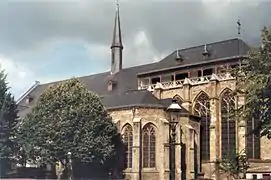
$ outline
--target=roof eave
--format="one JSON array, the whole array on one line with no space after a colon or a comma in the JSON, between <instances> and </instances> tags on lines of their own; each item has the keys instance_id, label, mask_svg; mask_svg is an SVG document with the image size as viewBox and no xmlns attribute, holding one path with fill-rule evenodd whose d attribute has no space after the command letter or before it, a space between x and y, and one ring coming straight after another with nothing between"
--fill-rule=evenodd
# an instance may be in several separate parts
<instances>
[{"instance_id":1,"label":"roof eave","mask_svg":"<svg viewBox=\"0 0 271 180\"><path fill-rule=\"evenodd\" d=\"M132 104L130 105L125 105L110 107L105 107L106 109L110 111L115 110L123 109L138 108L150 108L159 109L163 109L168 108L162 105L156 105L140 104Z\"/></svg>"},{"instance_id":2,"label":"roof eave","mask_svg":"<svg viewBox=\"0 0 271 180\"><path fill-rule=\"evenodd\" d=\"M19 100L16 100L16 105L18 105L24 98L28 96L29 93L33 91L36 87L40 85L39 81L36 81L34 85L33 85L22 95L17 99Z\"/></svg>"}]
</instances>

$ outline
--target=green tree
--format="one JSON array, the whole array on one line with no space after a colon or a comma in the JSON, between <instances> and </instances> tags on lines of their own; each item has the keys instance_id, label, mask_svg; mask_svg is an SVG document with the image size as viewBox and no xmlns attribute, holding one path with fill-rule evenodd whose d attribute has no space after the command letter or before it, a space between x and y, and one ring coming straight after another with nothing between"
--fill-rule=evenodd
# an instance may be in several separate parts
<instances>
[{"instance_id":1,"label":"green tree","mask_svg":"<svg viewBox=\"0 0 271 180\"><path fill-rule=\"evenodd\" d=\"M253 118L259 120L259 126L253 130L256 131L260 131L262 135L271 138L271 72L271 30L265 27L262 31L262 36L261 40L262 46L256 49L252 49L249 55L249 57L242 62L242 69L236 72L237 80L237 89L240 93L244 95L245 101L245 105L238 109L238 113L240 118L249 119Z\"/></svg>"},{"instance_id":2,"label":"green tree","mask_svg":"<svg viewBox=\"0 0 271 180\"><path fill-rule=\"evenodd\" d=\"M240 152L237 152L234 150L227 153L226 156L216 162L216 170L219 174L226 175L228 179L234 179L245 178L244 176L247 171L249 167L248 159L247 158L246 153L244 150Z\"/></svg>"},{"instance_id":3,"label":"green tree","mask_svg":"<svg viewBox=\"0 0 271 180\"><path fill-rule=\"evenodd\" d=\"M59 175L61 175L69 169L68 154L71 151L71 158L74 163L91 163L101 167L104 169L109 169L112 164L110 164L117 154L117 143L119 143L119 136L116 125L113 123L111 118L105 108L102 104L98 96L91 92L77 79L72 79L70 80L47 88L41 96L37 104L23 120L19 130L18 137L28 159L37 164L53 164L57 162L62 166Z\"/></svg>"},{"instance_id":4,"label":"green tree","mask_svg":"<svg viewBox=\"0 0 271 180\"><path fill-rule=\"evenodd\" d=\"M18 120L17 115L17 108L16 103L13 96L9 91L9 89L8 85L6 81L6 75L4 71L0 71L0 178L8 176L12 169L11 168L12 162L13 162L16 149L17 146L16 143L14 136L16 130L17 120Z\"/></svg>"}]
</instances>

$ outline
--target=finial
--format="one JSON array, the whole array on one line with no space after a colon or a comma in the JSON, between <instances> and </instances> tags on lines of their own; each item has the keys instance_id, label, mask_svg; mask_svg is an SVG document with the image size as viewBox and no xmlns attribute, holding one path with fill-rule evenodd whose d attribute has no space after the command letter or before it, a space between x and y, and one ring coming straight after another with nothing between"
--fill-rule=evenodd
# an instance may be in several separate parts
<instances>
[{"instance_id":1,"label":"finial","mask_svg":"<svg viewBox=\"0 0 271 180\"><path fill-rule=\"evenodd\" d=\"M119 8L119 0L116 0L116 5L118 11Z\"/></svg>"},{"instance_id":2,"label":"finial","mask_svg":"<svg viewBox=\"0 0 271 180\"><path fill-rule=\"evenodd\" d=\"M181 61L182 59L178 48L176 51L176 57L175 57L177 61Z\"/></svg>"},{"instance_id":3,"label":"finial","mask_svg":"<svg viewBox=\"0 0 271 180\"><path fill-rule=\"evenodd\" d=\"M210 54L207 48L207 44L205 44L204 47L204 52L202 53L204 57L205 56L210 56Z\"/></svg>"},{"instance_id":4,"label":"finial","mask_svg":"<svg viewBox=\"0 0 271 180\"><path fill-rule=\"evenodd\" d=\"M177 48L176 57L178 60L180 58L179 51Z\"/></svg>"},{"instance_id":5,"label":"finial","mask_svg":"<svg viewBox=\"0 0 271 180\"><path fill-rule=\"evenodd\" d=\"M207 52L207 44L205 44L204 48L204 52Z\"/></svg>"},{"instance_id":6,"label":"finial","mask_svg":"<svg viewBox=\"0 0 271 180\"><path fill-rule=\"evenodd\" d=\"M240 29L241 31L241 22L239 17L237 21L238 31L238 35L239 37L241 33Z\"/></svg>"}]
</instances>

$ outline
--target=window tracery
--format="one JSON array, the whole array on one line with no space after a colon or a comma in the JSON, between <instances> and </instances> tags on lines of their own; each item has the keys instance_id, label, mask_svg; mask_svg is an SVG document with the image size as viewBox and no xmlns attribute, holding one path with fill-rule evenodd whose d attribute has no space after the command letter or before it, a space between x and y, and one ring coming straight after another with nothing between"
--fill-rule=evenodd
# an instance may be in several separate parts
<instances>
[{"instance_id":1,"label":"window tracery","mask_svg":"<svg viewBox=\"0 0 271 180\"><path fill-rule=\"evenodd\" d=\"M152 124L148 124L146 125L145 125L142 131L143 145L143 167L146 168L151 168L155 167L156 163L156 143L156 134L154 126Z\"/></svg>"},{"instance_id":2,"label":"window tracery","mask_svg":"<svg viewBox=\"0 0 271 180\"><path fill-rule=\"evenodd\" d=\"M200 134L201 142L201 154L202 160L209 160L210 158L210 133L209 129L210 123L210 100L209 96L205 93L201 93L197 98L195 101L194 110L194 114L201 117L201 136Z\"/></svg>"},{"instance_id":3,"label":"window tracery","mask_svg":"<svg viewBox=\"0 0 271 180\"><path fill-rule=\"evenodd\" d=\"M125 148L125 156L126 154L125 163L125 167L128 168L132 168L132 154L133 138L133 130L131 125L126 125L124 131L123 136Z\"/></svg>"},{"instance_id":4,"label":"window tracery","mask_svg":"<svg viewBox=\"0 0 271 180\"><path fill-rule=\"evenodd\" d=\"M230 90L226 90L223 94L221 98L221 141L222 145L221 147L222 157L226 157L229 153L236 150L236 130L235 111L235 100L233 95L231 91Z\"/></svg>"}]
</instances>

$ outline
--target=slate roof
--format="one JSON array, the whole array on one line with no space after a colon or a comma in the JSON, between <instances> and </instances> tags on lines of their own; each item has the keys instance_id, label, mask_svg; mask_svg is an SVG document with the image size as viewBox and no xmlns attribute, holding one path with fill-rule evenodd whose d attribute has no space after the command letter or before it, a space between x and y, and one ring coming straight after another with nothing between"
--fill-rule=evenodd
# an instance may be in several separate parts
<instances>
[{"instance_id":1,"label":"slate roof","mask_svg":"<svg viewBox=\"0 0 271 180\"><path fill-rule=\"evenodd\" d=\"M142 92L138 93L136 92L138 84L137 75L141 73L156 71L167 68L172 68L180 66L188 67L192 65L199 64L201 65L205 63L218 61L230 59L238 56L239 55L247 55L249 48L242 40L236 39L231 39L223 41L212 43L207 45L207 47L210 51L210 57L203 59L202 53L204 50L204 45L179 50L179 54L183 57L183 62L176 62L176 51L175 51L163 59L161 61L149 64L132 67L123 69L119 72L113 75L108 72L101 73L87 76L79 77L80 80L92 91L99 95L104 97L104 101L109 107L128 106L132 104L145 104L156 106L160 104L148 95L144 96ZM42 84L38 85L21 97L17 102L19 106L20 114L24 114L37 102L39 97L46 88L50 85L56 84L62 81L52 82L53 83ZM117 82L116 88L112 91L108 91L107 83L110 80ZM31 106L25 103L25 99L28 95L34 98ZM114 102L111 100L114 96L118 97L117 96L122 93L126 93L125 99L121 100L121 98L116 98ZM135 99L140 99L143 101L135 101ZM237 50L239 45L239 51ZM26 108L28 105L30 108Z\"/></svg>"},{"instance_id":2,"label":"slate roof","mask_svg":"<svg viewBox=\"0 0 271 180\"><path fill-rule=\"evenodd\" d=\"M184 49L176 50L173 52L156 64L150 72L163 70L173 68L186 67L194 65L200 65L206 63L222 61L231 59L236 58L240 56L245 56L247 55L250 48L245 42L240 39L234 38L236 39L231 39L208 44L206 44L206 46L210 54L209 56L203 56L202 54L204 51L205 45L201 45L199 46L186 48ZM177 55L177 51L181 58L182 58L180 62L176 60ZM138 74L145 74L148 72L142 72Z\"/></svg>"},{"instance_id":3,"label":"slate roof","mask_svg":"<svg viewBox=\"0 0 271 180\"><path fill-rule=\"evenodd\" d=\"M134 107L151 107L162 108L166 108L171 104L171 100L170 99L160 100L155 97L152 93L146 90L135 90L131 91L127 91L123 93L114 94L102 96L101 99L103 103L107 109L121 108Z\"/></svg>"}]
</instances>

